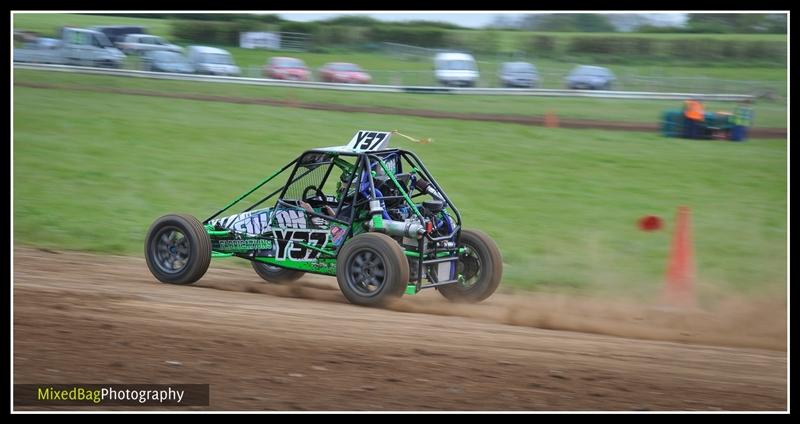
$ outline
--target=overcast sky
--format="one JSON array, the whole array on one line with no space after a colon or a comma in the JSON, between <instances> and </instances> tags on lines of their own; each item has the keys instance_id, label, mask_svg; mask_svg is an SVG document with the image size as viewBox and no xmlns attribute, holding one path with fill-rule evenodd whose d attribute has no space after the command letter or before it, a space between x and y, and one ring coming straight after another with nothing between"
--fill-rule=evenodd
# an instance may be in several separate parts
<instances>
[{"instance_id":1,"label":"overcast sky","mask_svg":"<svg viewBox=\"0 0 800 424\"><path fill-rule=\"evenodd\" d=\"M278 13L282 18L295 21L309 21L322 20L344 15L366 15L382 21L434 20L453 23L461 26L477 28L490 23L496 16L505 15L511 17L518 17L526 12L512 13L494 13L481 11L472 13L464 12L427 12L411 13L407 12L389 13L385 12L375 13L352 11L337 13L326 12L322 13L308 12L286 13ZM666 24L682 24L686 19L685 13L672 13L654 14L648 10L647 15L652 16Z\"/></svg>"}]
</instances>

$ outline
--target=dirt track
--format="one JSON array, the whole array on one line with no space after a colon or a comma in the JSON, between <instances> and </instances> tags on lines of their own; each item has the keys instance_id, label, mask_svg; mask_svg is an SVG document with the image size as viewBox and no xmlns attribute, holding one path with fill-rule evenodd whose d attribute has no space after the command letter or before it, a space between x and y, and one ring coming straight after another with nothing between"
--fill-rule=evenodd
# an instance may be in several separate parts
<instances>
[{"instance_id":1,"label":"dirt track","mask_svg":"<svg viewBox=\"0 0 800 424\"><path fill-rule=\"evenodd\" d=\"M333 278L308 277L292 286L266 285L249 269L213 267L200 283L193 286L171 286L154 282L142 259L15 248L14 267L14 383L210 383L212 409L247 410L786 410L785 308L761 305L773 312L735 308L737 315L726 316L724 312L683 312L614 305L599 307L587 301L501 294L480 305L450 305L433 291L404 299L390 311L346 305ZM550 330L541 327L581 330L596 333ZM642 337L684 341L688 343L646 340ZM749 313L759 316L760 327Z\"/></svg>"},{"instance_id":2,"label":"dirt track","mask_svg":"<svg viewBox=\"0 0 800 424\"><path fill-rule=\"evenodd\" d=\"M547 123L545 117L514 114L499 114L454 112L418 109L352 105L328 103L314 103L266 98L242 97L156 91L130 88L117 88L82 86L66 84L15 82L14 85L31 88L60 89L159 97L244 104L251 104L277 106L316 110L413 116L429 118L495 122L542 126ZM588 129L600 129L624 131L659 132L660 126L656 123L644 123L568 118L558 118L557 126L563 128ZM753 127L750 131L750 136L756 138L783 138L787 136L787 128L767 128Z\"/></svg>"}]
</instances>

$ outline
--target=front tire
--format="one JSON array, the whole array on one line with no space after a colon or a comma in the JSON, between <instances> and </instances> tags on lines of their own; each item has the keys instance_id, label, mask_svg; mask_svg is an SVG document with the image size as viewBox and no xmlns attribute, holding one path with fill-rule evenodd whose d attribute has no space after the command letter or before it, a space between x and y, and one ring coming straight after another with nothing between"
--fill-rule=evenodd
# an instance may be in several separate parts
<instances>
[{"instance_id":1,"label":"front tire","mask_svg":"<svg viewBox=\"0 0 800 424\"><path fill-rule=\"evenodd\" d=\"M208 269L211 258L211 241L202 224L194 216L183 214L164 215L153 223L148 231L145 244L145 256L148 267L155 278L164 283L177 284L181 285L194 283L202 277Z\"/></svg>"},{"instance_id":2,"label":"front tire","mask_svg":"<svg viewBox=\"0 0 800 424\"><path fill-rule=\"evenodd\" d=\"M354 237L343 246L337 261L337 278L340 289L350 303L365 306L384 306L400 298L404 293L410 278L409 264L401 247L395 240L385 234L377 233L365 233Z\"/></svg>"},{"instance_id":3,"label":"front tire","mask_svg":"<svg viewBox=\"0 0 800 424\"><path fill-rule=\"evenodd\" d=\"M289 283L297 280L303 276L305 272L283 268L256 261L252 261L251 264L257 274L263 279L268 282L281 284L284 283Z\"/></svg>"},{"instance_id":4,"label":"front tire","mask_svg":"<svg viewBox=\"0 0 800 424\"><path fill-rule=\"evenodd\" d=\"M464 282L459 282L438 287L438 291L448 300L456 302L475 303L484 300L493 294L502 279L502 258L496 243L487 235L481 231L464 229L461 234L458 246L466 248L467 252L459 257L457 265L457 273L464 276Z\"/></svg>"}]
</instances>

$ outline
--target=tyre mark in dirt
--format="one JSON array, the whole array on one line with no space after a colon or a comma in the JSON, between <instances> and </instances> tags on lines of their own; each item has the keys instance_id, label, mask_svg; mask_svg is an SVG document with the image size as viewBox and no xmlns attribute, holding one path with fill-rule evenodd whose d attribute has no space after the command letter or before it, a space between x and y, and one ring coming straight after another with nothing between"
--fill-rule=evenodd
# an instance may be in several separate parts
<instances>
[{"instance_id":1,"label":"tyre mark in dirt","mask_svg":"<svg viewBox=\"0 0 800 424\"><path fill-rule=\"evenodd\" d=\"M32 88L59 89L170 98L191 100L288 107L315 110L409 116L439 119L448 119L508 123L537 126L544 126L547 122L544 116L535 116L508 114L466 113L373 106L362 106L328 103L314 103L268 98L254 98L187 93L167 93L158 91L129 88L96 87L62 84L15 82L16 86ZM581 129L600 129L624 131L655 132L660 128L658 124L567 118L561 117L557 126L562 128ZM786 138L787 128L766 128L752 127L749 132L752 138Z\"/></svg>"}]
</instances>

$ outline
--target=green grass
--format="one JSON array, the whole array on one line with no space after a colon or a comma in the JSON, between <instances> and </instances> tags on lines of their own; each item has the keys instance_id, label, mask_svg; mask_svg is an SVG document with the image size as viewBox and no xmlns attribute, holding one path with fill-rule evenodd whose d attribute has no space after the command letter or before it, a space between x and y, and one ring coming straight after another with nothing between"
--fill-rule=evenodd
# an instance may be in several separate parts
<instances>
[{"instance_id":1,"label":"green grass","mask_svg":"<svg viewBox=\"0 0 800 424\"><path fill-rule=\"evenodd\" d=\"M145 80L123 77L84 75L44 71L14 70L15 82L64 84L76 87L130 88L145 89L168 93L196 93L256 98L271 98L309 102L359 105L381 107L393 107L447 111L505 114L540 115L552 111L563 117L634 122L658 123L663 110L682 106L679 101L665 100L636 100L569 98L560 99L543 97L519 96L494 96L440 95L397 93L366 93L303 89L157 80ZM787 124L787 104L783 102L757 102L755 106L756 126L785 128ZM735 104L728 102L707 102L707 110L718 111L730 111Z\"/></svg>"},{"instance_id":2,"label":"green grass","mask_svg":"<svg viewBox=\"0 0 800 424\"><path fill-rule=\"evenodd\" d=\"M496 239L504 255L506 287L652 297L661 287L675 208L679 205L691 206L699 279L704 290L759 293L785 290L787 257L786 140L753 140L745 144L667 139L651 134L550 129L538 127L304 110L73 91L16 87L14 91L13 187L15 244L139 255L149 223L162 214L184 211L203 218L308 147L344 144L357 129L399 129L411 135L434 138L434 144L418 145L395 141L418 152L459 208L468 227L482 228ZM646 233L636 230L636 219L652 213L667 219L666 232Z\"/></svg>"}]
</instances>

